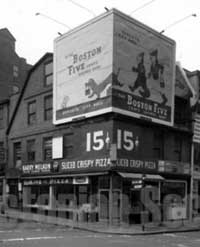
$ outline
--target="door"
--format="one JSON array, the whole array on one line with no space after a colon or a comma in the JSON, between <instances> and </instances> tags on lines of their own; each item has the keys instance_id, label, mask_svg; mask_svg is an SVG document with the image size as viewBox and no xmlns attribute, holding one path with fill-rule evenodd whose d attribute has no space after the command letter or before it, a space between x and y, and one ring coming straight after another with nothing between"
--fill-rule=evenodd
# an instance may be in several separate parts
<instances>
[{"instance_id":1,"label":"door","mask_svg":"<svg viewBox=\"0 0 200 247\"><path fill-rule=\"evenodd\" d=\"M130 217L129 219L130 223L137 224L141 223L140 222L140 215L142 210L141 195L141 190L133 189L132 189L130 193L130 200L131 208Z\"/></svg>"},{"instance_id":2,"label":"door","mask_svg":"<svg viewBox=\"0 0 200 247\"><path fill-rule=\"evenodd\" d=\"M102 220L108 220L109 218L109 190L99 190L99 219Z\"/></svg>"},{"instance_id":3,"label":"door","mask_svg":"<svg viewBox=\"0 0 200 247\"><path fill-rule=\"evenodd\" d=\"M113 193L113 199L112 197L113 203L113 214L112 212L113 220L116 221L120 221L121 205L121 191L119 190L114 190Z\"/></svg>"}]
</instances>

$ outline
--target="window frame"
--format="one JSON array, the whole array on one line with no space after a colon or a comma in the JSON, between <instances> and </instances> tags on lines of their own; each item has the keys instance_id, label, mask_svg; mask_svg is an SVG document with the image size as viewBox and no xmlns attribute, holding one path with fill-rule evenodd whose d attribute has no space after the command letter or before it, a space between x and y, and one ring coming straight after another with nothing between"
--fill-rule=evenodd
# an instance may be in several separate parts
<instances>
[{"instance_id":1,"label":"window frame","mask_svg":"<svg viewBox=\"0 0 200 247\"><path fill-rule=\"evenodd\" d=\"M22 145L21 141L17 141L19 142L14 142L13 145L13 157L14 165L16 168L17 164L17 161L21 161L22 163ZM20 151L17 151L16 153L17 147L16 149L17 145L21 146L20 147Z\"/></svg>"},{"instance_id":2,"label":"window frame","mask_svg":"<svg viewBox=\"0 0 200 247\"><path fill-rule=\"evenodd\" d=\"M53 60L49 60L51 61L46 61L44 64L44 87L49 87L53 85ZM48 73L46 71L46 67L51 64L52 64L52 71ZM46 79L50 77L52 77L52 82L51 83L47 83L48 79Z\"/></svg>"},{"instance_id":3,"label":"window frame","mask_svg":"<svg viewBox=\"0 0 200 247\"><path fill-rule=\"evenodd\" d=\"M52 136L48 136L50 137L44 137L43 140L43 157L44 161L47 161L52 160L52 146L53 140ZM50 148L46 147L45 146L45 142L51 140L51 153L51 158L47 158L45 152L45 151L50 149Z\"/></svg>"},{"instance_id":4,"label":"window frame","mask_svg":"<svg viewBox=\"0 0 200 247\"><path fill-rule=\"evenodd\" d=\"M53 119L53 97L52 95L48 95L44 97L44 121L49 121ZM51 99L51 106L49 106L47 107L46 101L49 99ZM51 112L51 115L47 114L50 112ZM51 116L49 119L48 116Z\"/></svg>"},{"instance_id":5,"label":"window frame","mask_svg":"<svg viewBox=\"0 0 200 247\"><path fill-rule=\"evenodd\" d=\"M34 162L36 159L36 140L34 139L30 139L26 141L26 147L27 161L30 162ZM34 147L32 151L30 147L31 146L32 147ZM32 154L33 156L33 158L29 158L31 157ZM32 145L29 144L32 142ZM30 151L29 149L30 148Z\"/></svg>"},{"instance_id":6,"label":"window frame","mask_svg":"<svg viewBox=\"0 0 200 247\"><path fill-rule=\"evenodd\" d=\"M33 100L27 103L27 121L28 125L34 125L37 121L37 117L36 119L37 115L36 104L36 100ZM35 111L31 112L30 113L30 108L31 104L35 104ZM35 116L35 120L33 121L32 122L31 117L32 117Z\"/></svg>"}]
</instances>

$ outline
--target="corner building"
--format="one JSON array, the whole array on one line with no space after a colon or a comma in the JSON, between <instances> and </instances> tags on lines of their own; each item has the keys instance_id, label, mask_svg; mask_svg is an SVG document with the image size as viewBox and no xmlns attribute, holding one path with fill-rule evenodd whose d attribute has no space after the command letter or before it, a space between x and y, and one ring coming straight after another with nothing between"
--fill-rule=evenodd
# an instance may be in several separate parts
<instances>
[{"instance_id":1,"label":"corner building","mask_svg":"<svg viewBox=\"0 0 200 247\"><path fill-rule=\"evenodd\" d=\"M52 54L47 54L31 69L8 130L10 157L15 157L22 162L20 180L15 181L20 189L17 193L23 195L23 209L38 213L43 213L80 221L106 221L111 224L120 223L137 224L142 222L142 211L146 211L146 221L168 220L188 217L188 194L190 190L190 144L192 135L191 126L191 112L189 102L189 89L181 87L175 92L175 78L178 72L174 59L174 42L149 28L116 10L111 11L72 31L55 41L54 63L54 74L52 69ZM10 160L10 167L16 167L16 161ZM155 210L161 211L161 217L155 216ZM52 91L52 73L54 77L53 93ZM184 85L184 76L178 81ZM181 210L181 215L176 212L172 209ZM55 102L52 107L52 93ZM161 70L158 77L156 70ZM52 124L52 110L54 124Z\"/></svg>"}]
</instances>

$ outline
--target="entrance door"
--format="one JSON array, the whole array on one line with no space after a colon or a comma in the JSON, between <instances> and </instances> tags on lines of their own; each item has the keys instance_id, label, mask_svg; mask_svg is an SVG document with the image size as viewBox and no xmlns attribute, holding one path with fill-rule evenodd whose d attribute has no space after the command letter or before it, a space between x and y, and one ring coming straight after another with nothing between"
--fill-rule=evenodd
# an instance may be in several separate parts
<instances>
[{"instance_id":1,"label":"entrance door","mask_svg":"<svg viewBox=\"0 0 200 247\"><path fill-rule=\"evenodd\" d=\"M115 221L120 221L121 204L121 191L119 190L114 190L113 193L113 199L112 197L113 203L113 210L112 214L114 222Z\"/></svg>"},{"instance_id":2,"label":"entrance door","mask_svg":"<svg viewBox=\"0 0 200 247\"><path fill-rule=\"evenodd\" d=\"M133 189L132 191L131 189L130 196L131 211L130 216L130 223L137 224L141 223L140 222L140 215L142 210L141 195L141 190Z\"/></svg>"},{"instance_id":3,"label":"entrance door","mask_svg":"<svg viewBox=\"0 0 200 247\"><path fill-rule=\"evenodd\" d=\"M109 218L109 190L99 190L99 219L102 220L108 220Z\"/></svg>"}]
</instances>

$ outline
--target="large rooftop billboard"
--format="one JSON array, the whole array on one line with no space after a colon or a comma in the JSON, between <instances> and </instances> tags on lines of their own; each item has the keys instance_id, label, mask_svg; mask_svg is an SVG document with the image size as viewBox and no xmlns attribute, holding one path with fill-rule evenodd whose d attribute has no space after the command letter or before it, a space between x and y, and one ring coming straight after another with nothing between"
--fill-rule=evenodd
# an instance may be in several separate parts
<instances>
[{"instance_id":1,"label":"large rooftop billboard","mask_svg":"<svg viewBox=\"0 0 200 247\"><path fill-rule=\"evenodd\" d=\"M89 117L94 116L108 112L116 112L138 118L146 119L155 122L168 125L173 125L174 91L175 63L175 43L170 39L116 10L111 11L98 17L87 23L56 39L54 43L54 123L57 124L68 122L85 117Z\"/></svg>"}]
</instances>

